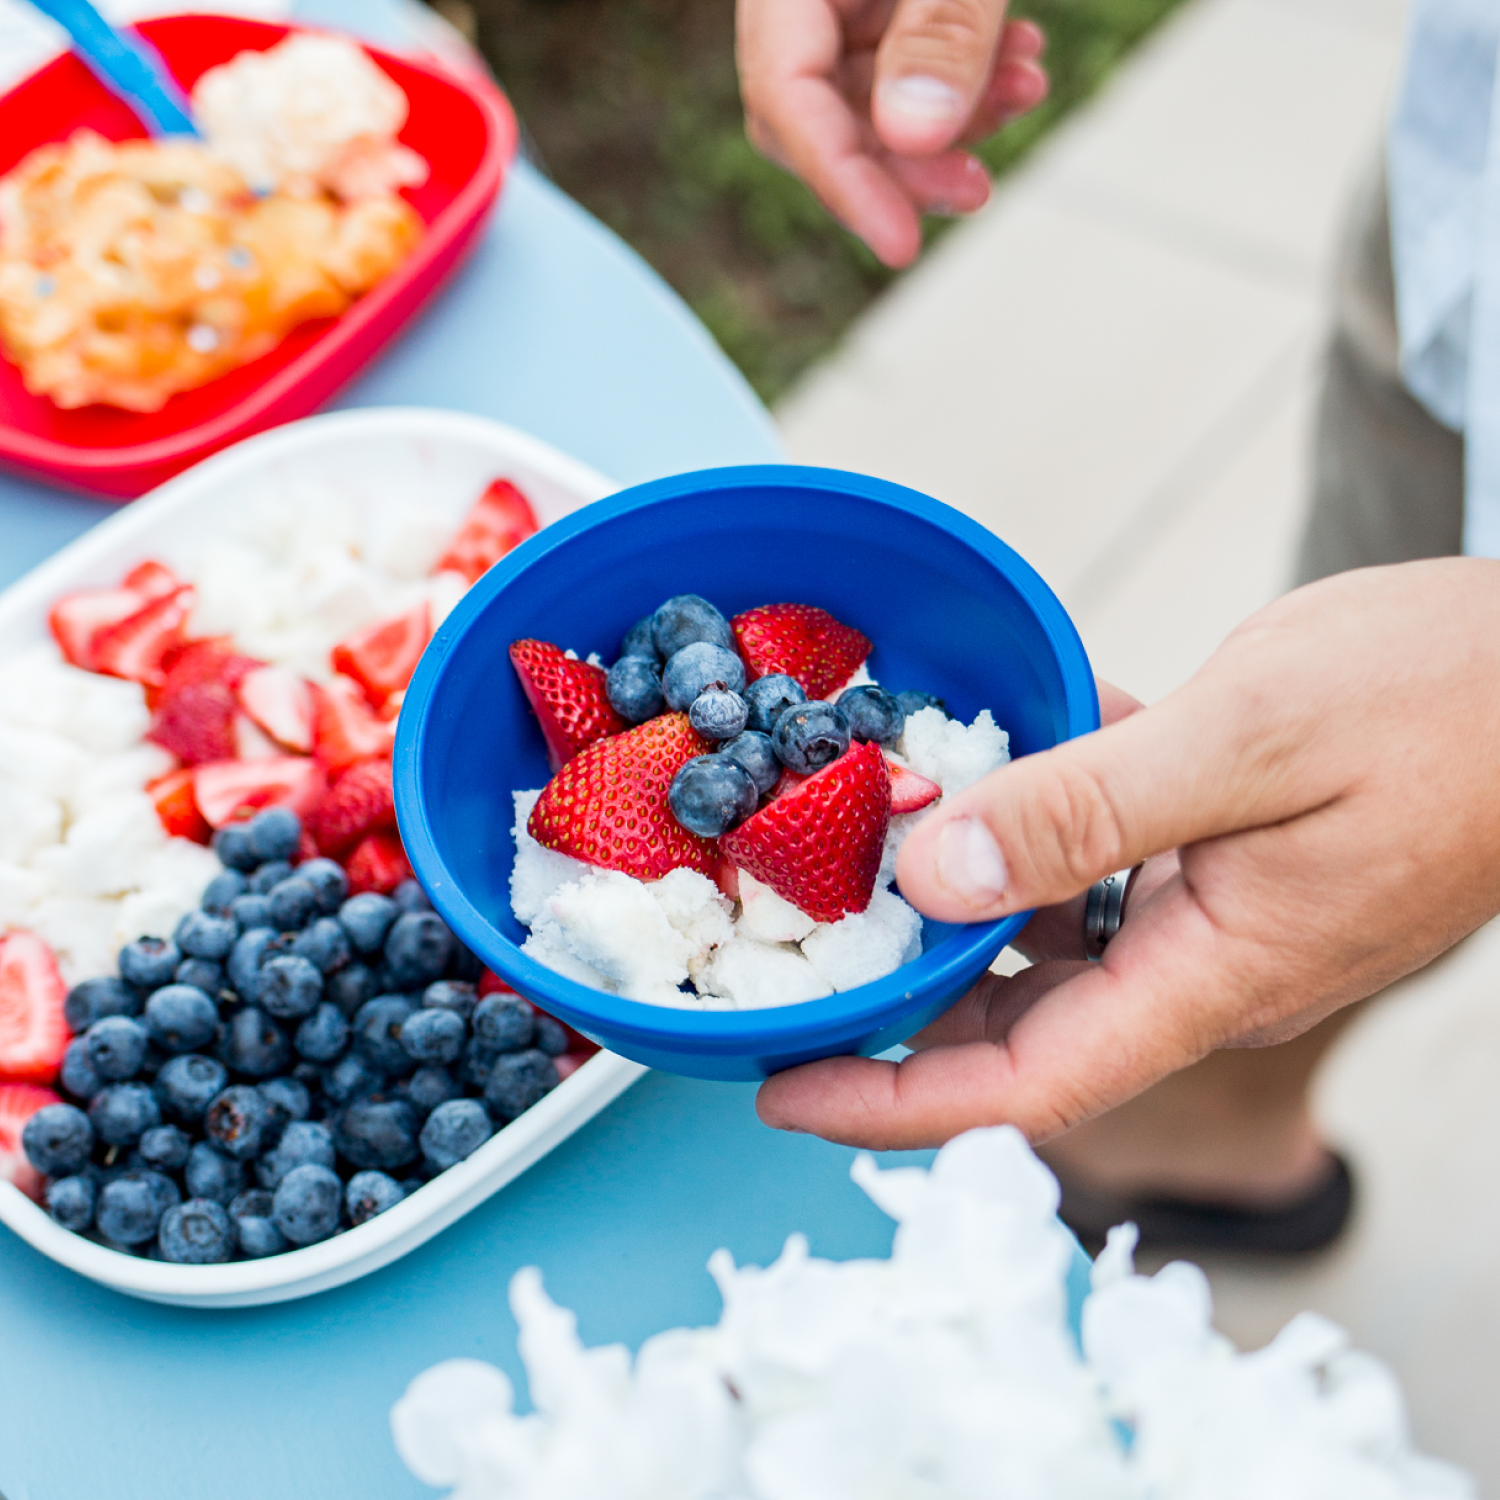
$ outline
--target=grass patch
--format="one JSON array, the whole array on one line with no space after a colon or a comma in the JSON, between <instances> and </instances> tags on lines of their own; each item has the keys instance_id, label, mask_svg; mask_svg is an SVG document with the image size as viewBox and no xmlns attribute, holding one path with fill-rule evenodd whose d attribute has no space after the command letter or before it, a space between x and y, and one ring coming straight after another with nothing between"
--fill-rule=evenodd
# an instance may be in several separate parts
<instances>
[{"instance_id":1,"label":"grass patch","mask_svg":"<svg viewBox=\"0 0 1500 1500\"><path fill-rule=\"evenodd\" d=\"M624 238L677 289L766 401L772 401L825 352L892 277L861 244L833 223L799 182L759 158L744 137L733 55L732 0L436 0L437 8L471 31L512 98L547 170L558 184ZM1052 95L1044 106L985 144L980 153L997 176L1014 166L1061 118L1096 91L1122 57L1183 0L1025 0L1014 11L1037 20L1048 33ZM933 220L928 244L947 227Z\"/></svg>"}]
</instances>

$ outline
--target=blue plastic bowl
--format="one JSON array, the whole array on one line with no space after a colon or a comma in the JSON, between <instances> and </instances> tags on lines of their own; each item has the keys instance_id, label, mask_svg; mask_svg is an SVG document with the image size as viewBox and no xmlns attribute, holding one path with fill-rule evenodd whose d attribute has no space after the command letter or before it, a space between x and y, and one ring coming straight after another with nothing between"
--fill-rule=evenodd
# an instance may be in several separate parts
<instances>
[{"instance_id":1,"label":"blue plastic bowl","mask_svg":"<svg viewBox=\"0 0 1500 1500\"><path fill-rule=\"evenodd\" d=\"M971 927L924 922L922 957L881 981L823 999L780 1008L737 1012L703 1012L652 1006L592 990L547 969L520 952L526 933L510 914L512 791L543 786L550 776L543 741L507 656L512 640L534 636L612 661L628 626L668 596L696 591L729 615L761 604L788 600L821 606L874 641L870 672L885 686L934 692L965 722L987 706L1010 735L1012 754L1031 753L1099 727L1093 675L1077 632L1057 599L1028 564L976 522L917 492L873 478L814 468L758 465L688 474L626 490L547 527L486 573L443 624L421 660L404 702L394 751L399 827L415 871L438 911L471 949L521 994L615 1052L670 1072L726 1080L756 1079L819 1056L880 1052L926 1025L970 988L1031 914Z\"/></svg>"}]
</instances>

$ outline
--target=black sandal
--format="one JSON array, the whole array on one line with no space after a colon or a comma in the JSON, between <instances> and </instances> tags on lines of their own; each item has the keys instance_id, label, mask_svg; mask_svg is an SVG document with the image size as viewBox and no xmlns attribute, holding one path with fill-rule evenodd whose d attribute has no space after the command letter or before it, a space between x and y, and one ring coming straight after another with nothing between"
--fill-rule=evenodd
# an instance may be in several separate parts
<instances>
[{"instance_id":1,"label":"black sandal","mask_svg":"<svg viewBox=\"0 0 1500 1500\"><path fill-rule=\"evenodd\" d=\"M1270 1257L1306 1256L1331 1246L1345 1230L1353 1211L1355 1192L1351 1168L1341 1155L1330 1153L1328 1170L1323 1179L1299 1199L1279 1208L1265 1209L1164 1196L1134 1198L1086 1188L1059 1177L1062 1194L1059 1215L1089 1253L1096 1254L1103 1246L1108 1228L1125 1221L1135 1222L1140 1232L1139 1250L1150 1252L1227 1252Z\"/></svg>"}]
</instances>

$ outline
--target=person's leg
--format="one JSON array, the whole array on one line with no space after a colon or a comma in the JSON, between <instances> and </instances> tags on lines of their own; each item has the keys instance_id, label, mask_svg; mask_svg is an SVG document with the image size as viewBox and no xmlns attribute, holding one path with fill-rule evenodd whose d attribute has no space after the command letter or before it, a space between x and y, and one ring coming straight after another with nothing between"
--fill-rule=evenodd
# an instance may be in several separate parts
<instances>
[{"instance_id":1,"label":"person's leg","mask_svg":"<svg viewBox=\"0 0 1500 1500\"><path fill-rule=\"evenodd\" d=\"M1319 1137L1309 1108L1309 1086L1323 1055L1352 1016L1345 1010L1289 1044L1264 1049L1220 1051L1154 1087L1133 1101L1046 1144L1041 1153L1064 1183L1063 1214L1088 1241L1115 1218L1138 1215L1148 1248L1155 1232L1196 1248L1241 1241L1251 1248L1311 1248L1337 1233L1349 1206L1348 1180ZM1356 193L1338 265L1335 319L1317 417L1309 516L1295 567L1298 585L1347 569L1459 552L1462 526L1462 438L1439 424L1404 388L1400 379L1385 177L1382 169L1371 172ZM1238 1226L1232 1213L1194 1222L1191 1214L1152 1214L1150 1204L1165 1198L1244 1210Z\"/></svg>"}]
</instances>

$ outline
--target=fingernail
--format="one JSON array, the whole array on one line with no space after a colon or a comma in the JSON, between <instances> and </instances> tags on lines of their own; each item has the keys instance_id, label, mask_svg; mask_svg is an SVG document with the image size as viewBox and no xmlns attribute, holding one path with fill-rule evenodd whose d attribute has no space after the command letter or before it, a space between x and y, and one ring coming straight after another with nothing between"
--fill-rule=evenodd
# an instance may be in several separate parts
<instances>
[{"instance_id":1,"label":"fingernail","mask_svg":"<svg viewBox=\"0 0 1500 1500\"><path fill-rule=\"evenodd\" d=\"M922 75L911 75L890 80L881 85L880 102L890 110L924 122L945 122L957 118L962 110L962 100L957 90L938 78Z\"/></svg>"},{"instance_id":2,"label":"fingernail","mask_svg":"<svg viewBox=\"0 0 1500 1500\"><path fill-rule=\"evenodd\" d=\"M936 870L940 883L950 892L968 904L977 908L990 906L1004 894L1007 876L1004 858L993 836L983 823L973 818L958 818L947 824L939 833L936 857Z\"/></svg>"}]
</instances>

